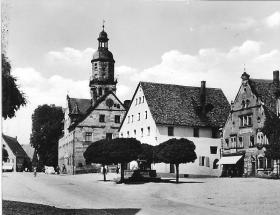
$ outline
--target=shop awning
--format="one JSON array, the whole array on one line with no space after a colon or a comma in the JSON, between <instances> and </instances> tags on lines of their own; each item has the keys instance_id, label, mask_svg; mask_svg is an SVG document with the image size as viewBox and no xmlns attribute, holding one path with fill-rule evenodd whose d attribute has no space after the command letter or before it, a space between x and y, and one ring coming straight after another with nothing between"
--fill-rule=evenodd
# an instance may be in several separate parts
<instances>
[{"instance_id":1,"label":"shop awning","mask_svg":"<svg viewBox=\"0 0 280 215\"><path fill-rule=\"evenodd\" d=\"M221 165L228 164L235 164L242 158L242 154L241 156L231 156L223 157L216 163L220 165L223 164Z\"/></svg>"}]
</instances>

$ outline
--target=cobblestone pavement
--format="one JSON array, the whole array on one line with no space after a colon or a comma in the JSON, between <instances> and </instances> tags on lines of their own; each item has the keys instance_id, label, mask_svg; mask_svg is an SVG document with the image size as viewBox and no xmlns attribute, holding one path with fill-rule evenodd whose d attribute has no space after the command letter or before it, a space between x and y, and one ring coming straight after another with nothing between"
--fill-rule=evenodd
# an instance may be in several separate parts
<instances>
[{"instance_id":1,"label":"cobblestone pavement","mask_svg":"<svg viewBox=\"0 0 280 215\"><path fill-rule=\"evenodd\" d=\"M271 180L255 178L220 178L180 179L181 184L167 183L123 184L117 184L113 181L117 174L107 174L107 178L111 181L103 182L102 174L88 174L71 176L38 174L35 179L31 173L3 173L2 180L3 199L6 200L40 204L47 206L54 206L58 208L69 209L85 209L76 211L75 214L82 214L89 209L119 209L118 213L107 213L111 214L129 214L213 214L279 214L280 202L280 180Z\"/></svg>"}]
</instances>

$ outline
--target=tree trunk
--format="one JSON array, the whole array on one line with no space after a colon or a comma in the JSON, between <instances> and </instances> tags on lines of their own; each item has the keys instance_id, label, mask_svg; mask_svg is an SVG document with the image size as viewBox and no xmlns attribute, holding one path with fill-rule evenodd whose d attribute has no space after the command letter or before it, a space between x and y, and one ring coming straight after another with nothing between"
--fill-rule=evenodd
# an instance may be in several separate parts
<instances>
[{"instance_id":1,"label":"tree trunk","mask_svg":"<svg viewBox=\"0 0 280 215\"><path fill-rule=\"evenodd\" d=\"M175 164L176 170L176 183L180 182L179 181L179 164Z\"/></svg>"},{"instance_id":2,"label":"tree trunk","mask_svg":"<svg viewBox=\"0 0 280 215\"><path fill-rule=\"evenodd\" d=\"M106 181L106 170L105 165L102 165L103 169L102 168L103 173L104 181Z\"/></svg>"},{"instance_id":3,"label":"tree trunk","mask_svg":"<svg viewBox=\"0 0 280 215\"><path fill-rule=\"evenodd\" d=\"M121 163L121 176L120 183L123 183L124 181L124 169L125 163Z\"/></svg>"}]
</instances>

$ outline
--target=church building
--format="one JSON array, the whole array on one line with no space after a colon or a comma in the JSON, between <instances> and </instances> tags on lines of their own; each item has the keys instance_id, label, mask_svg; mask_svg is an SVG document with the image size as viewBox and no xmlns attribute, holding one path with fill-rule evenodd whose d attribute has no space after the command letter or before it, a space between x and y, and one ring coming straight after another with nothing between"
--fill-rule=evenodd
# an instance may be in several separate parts
<instances>
[{"instance_id":1,"label":"church building","mask_svg":"<svg viewBox=\"0 0 280 215\"><path fill-rule=\"evenodd\" d=\"M118 131L121 122L126 112L126 108L116 95L116 87L117 81L114 76L114 65L115 61L112 54L108 48L108 37L103 24L103 29L100 33L98 39L98 50L94 53L91 61L92 67L92 72L89 83L91 99L86 99L72 98L67 95L67 106L64 111L65 115L64 120L64 136L59 140L58 153L58 162L60 169L66 173L72 174L89 172L93 171L93 166L86 164L83 154L90 144L101 139L111 139L119 136Z\"/></svg>"}]
</instances>

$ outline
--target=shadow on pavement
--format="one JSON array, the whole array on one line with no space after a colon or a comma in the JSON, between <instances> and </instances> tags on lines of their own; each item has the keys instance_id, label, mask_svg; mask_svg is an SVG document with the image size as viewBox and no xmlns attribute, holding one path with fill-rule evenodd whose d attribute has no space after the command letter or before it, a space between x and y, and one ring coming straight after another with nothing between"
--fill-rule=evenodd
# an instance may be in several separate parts
<instances>
[{"instance_id":1,"label":"shadow on pavement","mask_svg":"<svg viewBox=\"0 0 280 215\"><path fill-rule=\"evenodd\" d=\"M183 184L187 183L185 184L198 183L203 183L205 182L197 181L180 181L177 183L176 182L174 179L160 179L158 178L157 180L153 180L145 179L147 180L141 179L143 180L131 179L126 179L124 180L124 184L143 184L152 182L155 183L165 183L178 184ZM116 182L119 183L121 182Z\"/></svg>"},{"instance_id":2,"label":"shadow on pavement","mask_svg":"<svg viewBox=\"0 0 280 215\"><path fill-rule=\"evenodd\" d=\"M3 200L2 204L3 210L2 210L4 215L24 215L28 214L33 215L53 215L51 214L60 215L78 215L76 214L83 215L134 215L141 210L138 208L125 208L103 209L66 209L58 208L51 206L40 204L29 203L23 202L13 201Z\"/></svg>"}]
</instances>

